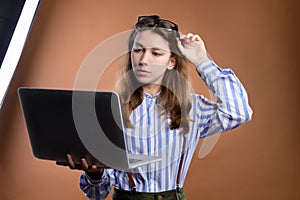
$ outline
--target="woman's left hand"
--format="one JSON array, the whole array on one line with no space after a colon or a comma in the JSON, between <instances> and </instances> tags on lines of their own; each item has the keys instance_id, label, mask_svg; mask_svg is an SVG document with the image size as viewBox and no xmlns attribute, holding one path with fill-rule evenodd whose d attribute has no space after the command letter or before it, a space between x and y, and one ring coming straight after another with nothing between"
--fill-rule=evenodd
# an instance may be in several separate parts
<instances>
[{"instance_id":1,"label":"woman's left hand","mask_svg":"<svg viewBox=\"0 0 300 200\"><path fill-rule=\"evenodd\" d=\"M203 41L200 37L199 35L195 35L191 33L189 33L185 35L183 34L181 34L180 38L181 39L177 38L178 42L178 46L181 52L191 63L197 67L200 63L210 59L207 57L207 52Z\"/></svg>"}]
</instances>

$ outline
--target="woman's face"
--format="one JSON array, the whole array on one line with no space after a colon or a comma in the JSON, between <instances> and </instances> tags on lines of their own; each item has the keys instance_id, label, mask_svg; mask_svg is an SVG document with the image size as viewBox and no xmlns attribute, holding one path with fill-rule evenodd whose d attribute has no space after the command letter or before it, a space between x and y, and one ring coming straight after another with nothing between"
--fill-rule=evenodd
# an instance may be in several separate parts
<instances>
[{"instance_id":1,"label":"woman's face","mask_svg":"<svg viewBox=\"0 0 300 200\"><path fill-rule=\"evenodd\" d=\"M169 69L173 69L176 63L175 57L171 57L171 53L169 47L168 42L164 39L158 34L151 31L152 30L147 30L138 33L134 41L133 47L131 52L131 61L134 74L136 78L140 83L145 85L153 83L156 84L161 84L165 71Z\"/></svg>"}]
</instances>

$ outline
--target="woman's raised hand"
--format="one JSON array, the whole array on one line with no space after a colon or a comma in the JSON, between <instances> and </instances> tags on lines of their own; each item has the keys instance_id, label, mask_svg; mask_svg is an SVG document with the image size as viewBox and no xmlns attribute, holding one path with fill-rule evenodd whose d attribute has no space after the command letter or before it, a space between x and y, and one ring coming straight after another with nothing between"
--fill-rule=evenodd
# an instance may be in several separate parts
<instances>
[{"instance_id":1,"label":"woman's raised hand","mask_svg":"<svg viewBox=\"0 0 300 200\"><path fill-rule=\"evenodd\" d=\"M205 46L203 41L200 36L192 33L187 33L189 34L182 34L181 33L180 38L177 38L178 42L178 46L181 52L191 63L197 67L200 63L204 61L209 60Z\"/></svg>"}]
</instances>

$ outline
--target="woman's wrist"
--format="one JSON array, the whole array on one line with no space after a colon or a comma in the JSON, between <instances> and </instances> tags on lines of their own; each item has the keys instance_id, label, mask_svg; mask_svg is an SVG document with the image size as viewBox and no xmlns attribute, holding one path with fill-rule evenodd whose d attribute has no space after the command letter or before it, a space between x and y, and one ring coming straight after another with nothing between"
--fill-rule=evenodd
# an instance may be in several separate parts
<instances>
[{"instance_id":1,"label":"woman's wrist","mask_svg":"<svg viewBox=\"0 0 300 200\"><path fill-rule=\"evenodd\" d=\"M101 179L103 175L103 171L99 172L85 172L88 177L93 180L100 180Z\"/></svg>"},{"instance_id":2,"label":"woman's wrist","mask_svg":"<svg viewBox=\"0 0 300 200\"><path fill-rule=\"evenodd\" d=\"M212 60L208 58L210 57L205 57L197 59L197 61L194 61L192 64L196 67L197 67L203 63L207 61L208 61Z\"/></svg>"}]
</instances>

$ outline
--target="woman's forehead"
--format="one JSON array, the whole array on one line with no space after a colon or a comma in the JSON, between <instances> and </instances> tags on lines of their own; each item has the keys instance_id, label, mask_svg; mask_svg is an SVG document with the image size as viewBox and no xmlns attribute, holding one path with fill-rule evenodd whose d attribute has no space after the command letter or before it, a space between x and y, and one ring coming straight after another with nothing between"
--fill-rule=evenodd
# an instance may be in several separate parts
<instances>
[{"instance_id":1,"label":"woman's forehead","mask_svg":"<svg viewBox=\"0 0 300 200\"><path fill-rule=\"evenodd\" d=\"M138 45L143 47L144 48L150 48L167 50L170 51L168 42L163 38L163 37L156 33L150 30L144 30L146 31L142 31L137 34L134 41L134 45Z\"/></svg>"}]
</instances>

